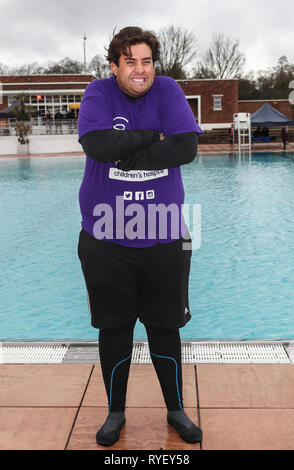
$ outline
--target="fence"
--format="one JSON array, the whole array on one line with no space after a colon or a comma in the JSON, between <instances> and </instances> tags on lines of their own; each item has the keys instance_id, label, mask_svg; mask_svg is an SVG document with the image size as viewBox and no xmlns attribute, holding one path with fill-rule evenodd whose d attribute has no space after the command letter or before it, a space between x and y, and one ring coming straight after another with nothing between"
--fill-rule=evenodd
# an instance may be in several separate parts
<instances>
[{"instance_id":1,"label":"fence","mask_svg":"<svg viewBox=\"0 0 294 470\"><path fill-rule=\"evenodd\" d=\"M48 135L77 134L77 119L65 119L55 120L55 119L43 121L41 117L37 118L33 118L30 122L31 126L31 130L30 135ZM17 120L13 119L8 119L7 123L2 122L2 126L0 122L0 136L17 136L15 125Z\"/></svg>"}]
</instances>

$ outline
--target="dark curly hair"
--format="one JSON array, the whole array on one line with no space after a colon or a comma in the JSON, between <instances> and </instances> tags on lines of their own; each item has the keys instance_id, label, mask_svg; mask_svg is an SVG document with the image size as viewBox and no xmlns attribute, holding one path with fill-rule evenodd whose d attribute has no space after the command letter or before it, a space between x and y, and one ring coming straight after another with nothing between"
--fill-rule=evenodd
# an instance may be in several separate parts
<instances>
[{"instance_id":1,"label":"dark curly hair","mask_svg":"<svg viewBox=\"0 0 294 470\"><path fill-rule=\"evenodd\" d=\"M109 63L114 62L118 67L119 63L119 57L123 54L127 56L130 55L130 46L137 44L146 43L151 48L152 52L152 56L153 62L158 61L160 57L160 44L154 33L151 31L145 31L138 27L134 27L130 26L122 29L116 34L114 34L108 49L106 58Z\"/></svg>"}]
</instances>

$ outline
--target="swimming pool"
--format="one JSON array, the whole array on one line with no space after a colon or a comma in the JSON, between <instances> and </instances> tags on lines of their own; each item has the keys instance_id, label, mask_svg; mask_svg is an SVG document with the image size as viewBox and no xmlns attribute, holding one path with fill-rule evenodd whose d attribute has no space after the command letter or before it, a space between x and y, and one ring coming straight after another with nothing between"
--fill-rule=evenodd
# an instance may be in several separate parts
<instances>
[{"instance_id":1,"label":"swimming pool","mask_svg":"<svg viewBox=\"0 0 294 470\"><path fill-rule=\"evenodd\" d=\"M294 154L252 154L251 158L225 155L200 155L193 163L182 168L187 204L201 204L201 244L199 249L193 251L190 281L190 305L192 319L181 331L182 339L294 339L294 245L293 222L294 188ZM61 340L97 340L98 330L91 328L84 282L77 254L77 242L80 229L80 217L78 194L84 168L84 157L33 157L26 159L9 158L0 160L1 226L0 341L24 340L34 341ZM146 339L145 328L137 321L134 339Z\"/></svg>"}]
</instances>

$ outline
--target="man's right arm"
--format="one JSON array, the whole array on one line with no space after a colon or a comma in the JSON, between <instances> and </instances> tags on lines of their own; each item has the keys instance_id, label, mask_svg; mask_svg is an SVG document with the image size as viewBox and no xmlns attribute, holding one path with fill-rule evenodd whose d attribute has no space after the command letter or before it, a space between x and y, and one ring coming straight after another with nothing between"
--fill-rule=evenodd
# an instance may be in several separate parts
<instances>
[{"instance_id":1,"label":"man's right arm","mask_svg":"<svg viewBox=\"0 0 294 470\"><path fill-rule=\"evenodd\" d=\"M160 140L159 133L153 130L136 130L132 131L117 129L113 128L113 115L114 111L112 106L111 95L112 90L110 82L106 80L94 80L86 88L80 109L78 122L79 140L86 155L98 162L105 163L109 163L124 159L128 156Z\"/></svg>"},{"instance_id":2,"label":"man's right arm","mask_svg":"<svg viewBox=\"0 0 294 470\"><path fill-rule=\"evenodd\" d=\"M131 131L111 129L107 129L103 130L93 130L83 135L79 140L86 155L98 162L103 163L109 163L127 158L131 154L148 146L160 140L160 135L157 131L149 130L143 130Z\"/></svg>"}]
</instances>

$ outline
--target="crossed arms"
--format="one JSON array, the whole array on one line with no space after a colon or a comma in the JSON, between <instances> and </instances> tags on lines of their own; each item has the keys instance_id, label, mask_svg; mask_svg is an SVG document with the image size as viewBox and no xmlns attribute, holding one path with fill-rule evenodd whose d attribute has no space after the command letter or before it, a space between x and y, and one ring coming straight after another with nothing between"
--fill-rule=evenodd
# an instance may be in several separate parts
<instances>
[{"instance_id":1,"label":"crossed arms","mask_svg":"<svg viewBox=\"0 0 294 470\"><path fill-rule=\"evenodd\" d=\"M91 131L85 134L80 138L80 142L86 155L98 162L103 163L112 163L118 161L117 168L127 171L132 170L156 170L177 167L192 162L197 154L198 136L196 132L177 134L166 137L161 140L160 135L157 131L149 130L125 131L127 130L106 129L108 130L97 130Z\"/></svg>"}]
</instances>

